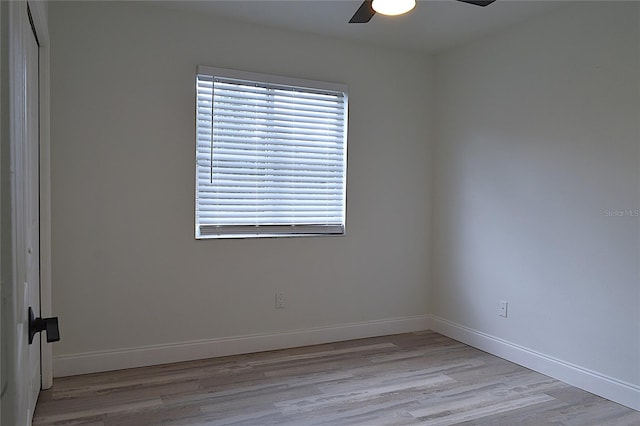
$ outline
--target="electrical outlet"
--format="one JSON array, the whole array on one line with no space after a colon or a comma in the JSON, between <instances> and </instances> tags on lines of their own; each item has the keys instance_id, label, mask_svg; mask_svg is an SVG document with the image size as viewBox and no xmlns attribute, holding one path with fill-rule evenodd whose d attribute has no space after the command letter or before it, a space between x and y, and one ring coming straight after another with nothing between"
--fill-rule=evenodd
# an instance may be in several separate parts
<instances>
[{"instance_id":1,"label":"electrical outlet","mask_svg":"<svg viewBox=\"0 0 640 426\"><path fill-rule=\"evenodd\" d=\"M507 310L508 302L503 300L502 300L500 301L499 302L498 311L498 315L506 318L507 316Z\"/></svg>"},{"instance_id":2,"label":"electrical outlet","mask_svg":"<svg viewBox=\"0 0 640 426\"><path fill-rule=\"evenodd\" d=\"M275 297L275 308L278 309L284 309L284 294L281 292L276 292Z\"/></svg>"}]
</instances>

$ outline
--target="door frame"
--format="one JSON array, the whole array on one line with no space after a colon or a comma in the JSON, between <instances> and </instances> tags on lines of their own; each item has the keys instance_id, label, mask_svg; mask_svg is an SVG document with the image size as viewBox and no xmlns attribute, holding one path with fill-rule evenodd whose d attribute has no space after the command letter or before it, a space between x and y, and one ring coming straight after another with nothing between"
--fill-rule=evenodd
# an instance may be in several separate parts
<instances>
[{"instance_id":1,"label":"door frame","mask_svg":"<svg viewBox=\"0 0 640 426\"><path fill-rule=\"evenodd\" d=\"M33 23L39 42L39 82L40 104L39 108L40 122L39 139L40 161L39 167L40 183L40 281L41 303L40 312L42 317L51 316L51 207L50 172L50 45L47 3L43 1L17 1L9 3L8 13L9 21L8 71L9 85L9 142L12 147L16 147L19 140L24 139L25 105L24 87L26 70L24 59L25 55L24 24L28 6L30 9ZM24 329L28 323L27 318L17 317L16 312L24 313L20 306L22 302L21 293L22 286L17 282L17 260L21 242L17 241L15 207L11 205L12 215L12 250L13 278L11 283L5 283L11 285L13 320ZM52 347L41 339L41 389L50 388L53 380L52 361ZM17 159L12 153L10 161L12 170L18 165ZM13 371L13 376L19 381L23 372ZM15 403L19 405L23 395L17 395ZM14 367L22 364L17 359L12 363ZM13 187L12 193L20 189ZM16 357L18 353L14 351L12 355ZM19 385L18 389L22 390L23 386ZM22 414L17 412L18 418Z\"/></svg>"},{"instance_id":2,"label":"door frame","mask_svg":"<svg viewBox=\"0 0 640 426\"><path fill-rule=\"evenodd\" d=\"M4 6L0 3L0 95L4 86L4 69L1 62L6 61L3 50L4 48L4 41L5 33L2 29L2 25L6 25L2 18ZM4 175L2 173L2 153L0 152L0 265L2 264L2 248L3 244L2 233L1 215L3 199L1 195L3 190L2 181ZM2 359L3 355L2 343L0 340L0 423L2 420L2 410L1 395L4 390L4 381L2 380L3 368L4 363ZM2 321L3 315L2 310L3 302L1 298L2 296L2 288L3 276L1 273L2 267L0 266L0 336L4 332L2 325ZM4 101L0 101L0 141L5 137L2 128L4 120L4 115L2 115L2 110L4 107ZM0 145L0 151L3 150Z\"/></svg>"}]
</instances>

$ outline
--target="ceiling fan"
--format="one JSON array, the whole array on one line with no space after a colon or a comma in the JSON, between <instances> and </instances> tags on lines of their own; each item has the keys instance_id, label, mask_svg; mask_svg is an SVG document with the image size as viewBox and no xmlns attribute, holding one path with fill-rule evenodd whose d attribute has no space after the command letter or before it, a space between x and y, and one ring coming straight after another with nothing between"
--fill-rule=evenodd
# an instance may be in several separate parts
<instances>
[{"instance_id":1,"label":"ceiling fan","mask_svg":"<svg viewBox=\"0 0 640 426\"><path fill-rule=\"evenodd\" d=\"M416 5L414 0L402 1L392 0L388 2L384 2L379 0L375 3L386 3L391 7L401 7L400 3L406 4L406 8L397 10L392 10L388 13L377 5L375 10L373 4L375 0L364 0L360 7L357 10L348 23L368 23L377 12L390 15L396 15L408 12L410 10ZM456 0L458 1L483 7L488 6L496 0ZM383 9L386 6L382 5Z\"/></svg>"}]
</instances>

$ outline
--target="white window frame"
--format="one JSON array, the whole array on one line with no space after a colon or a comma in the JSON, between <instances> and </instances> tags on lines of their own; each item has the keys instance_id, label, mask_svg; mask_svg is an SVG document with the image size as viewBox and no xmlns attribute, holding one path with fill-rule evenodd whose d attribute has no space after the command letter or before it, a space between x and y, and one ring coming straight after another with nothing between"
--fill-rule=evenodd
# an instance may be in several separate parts
<instances>
[{"instance_id":1,"label":"white window frame","mask_svg":"<svg viewBox=\"0 0 640 426\"><path fill-rule=\"evenodd\" d=\"M310 236L345 236L346 214L347 142L348 108L348 90L346 85L280 76L212 67L202 65L197 67L196 84L196 160L195 239L228 238L291 237ZM211 95L202 93L202 96L211 96L211 112L204 112L199 85L200 76L221 80L233 80L254 83L259 87L273 87L290 89L302 93L327 93L342 100L341 108L335 109L341 113L342 121L342 134L337 138L341 143L337 150L341 151L341 161L341 186L331 201L335 203L339 200L342 204L339 206L341 218L338 222L335 216L330 219L327 212L327 223L300 223L300 219L295 219L297 223L268 223L257 224L237 223L213 224L200 211L200 198L207 201L205 187L211 192L211 185L206 185L202 177L203 165L202 157L209 154L213 157L215 143L213 103L215 96L211 88ZM211 138L209 152L207 150L202 131L209 131ZM212 210L202 207L203 212L210 214ZM211 160L211 179L213 179L213 160ZM293 143L294 149L302 147ZM262 194L270 194L267 190ZM247 171L253 170L247 167Z\"/></svg>"}]
</instances>

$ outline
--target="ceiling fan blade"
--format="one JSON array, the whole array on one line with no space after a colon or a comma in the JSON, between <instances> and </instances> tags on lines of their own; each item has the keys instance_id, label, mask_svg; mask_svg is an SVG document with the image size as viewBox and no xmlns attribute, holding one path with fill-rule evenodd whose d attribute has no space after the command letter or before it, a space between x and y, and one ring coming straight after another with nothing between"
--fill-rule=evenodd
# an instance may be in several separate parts
<instances>
[{"instance_id":1,"label":"ceiling fan blade","mask_svg":"<svg viewBox=\"0 0 640 426\"><path fill-rule=\"evenodd\" d=\"M489 5L495 1L497 0L457 0L465 3L472 4L478 6L484 7Z\"/></svg>"},{"instance_id":2,"label":"ceiling fan blade","mask_svg":"<svg viewBox=\"0 0 640 426\"><path fill-rule=\"evenodd\" d=\"M348 23L365 23L369 22L376 12L372 7L372 0L364 0L361 5L352 17Z\"/></svg>"}]
</instances>

